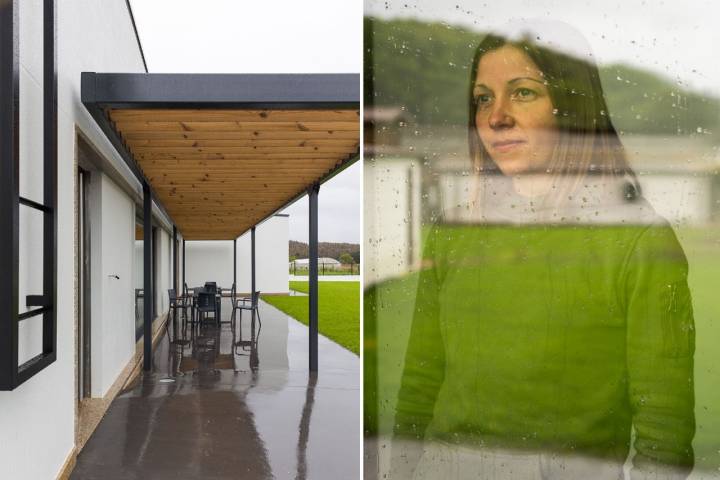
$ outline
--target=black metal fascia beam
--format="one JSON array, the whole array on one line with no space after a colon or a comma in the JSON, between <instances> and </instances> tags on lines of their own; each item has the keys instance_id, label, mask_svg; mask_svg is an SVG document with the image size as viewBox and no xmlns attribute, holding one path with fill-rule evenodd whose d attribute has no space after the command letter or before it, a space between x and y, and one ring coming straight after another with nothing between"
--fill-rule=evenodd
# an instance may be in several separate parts
<instances>
[{"instance_id":1,"label":"black metal fascia beam","mask_svg":"<svg viewBox=\"0 0 720 480\"><path fill-rule=\"evenodd\" d=\"M144 175L135 160L133 156L118 133L113 127L111 122L105 112L105 108L102 103L97 101L97 95L96 74L84 72L81 75L81 100L85 107L116 150L125 163L141 185L150 185L149 181ZM167 210L150 186L153 200L164 215L169 219L172 225L176 222L169 214Z\"/></svg>"},{"instance_id":2,"label":"black metal fascia beam","mask_svg":"<svg viewBox=\"0 0 720 480\"><path fill-rule=\"evenodd\" d=\"M163 74L82 72L82 102L89 100L105 108L243 108L266 109L343 109L360 107L360 74ZM92 99L85 96L90 93L89 84L92 84ZM89 86L86 93L85 82Z\"/></svg>"}]
</instances>

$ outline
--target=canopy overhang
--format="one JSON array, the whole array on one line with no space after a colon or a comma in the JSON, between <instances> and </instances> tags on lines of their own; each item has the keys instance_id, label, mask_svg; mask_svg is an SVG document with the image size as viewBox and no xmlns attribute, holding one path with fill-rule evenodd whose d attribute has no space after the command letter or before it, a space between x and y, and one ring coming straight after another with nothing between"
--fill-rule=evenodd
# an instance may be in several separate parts
<instances>
[{"instance_id":1,"label":"canopy overhang","mask_svg":"<svg viewBox=\"0 0 720 480\"><path fill-rule=\"evenodd\" d=\"M322 183L359 159L360 131L360 78L356 74L108 74L82 73L81 96L83 103L136 176L150 187L154 198L177 226L186 240L233 240L302 196L314 185Z\"/></svg>"}]
</instances>

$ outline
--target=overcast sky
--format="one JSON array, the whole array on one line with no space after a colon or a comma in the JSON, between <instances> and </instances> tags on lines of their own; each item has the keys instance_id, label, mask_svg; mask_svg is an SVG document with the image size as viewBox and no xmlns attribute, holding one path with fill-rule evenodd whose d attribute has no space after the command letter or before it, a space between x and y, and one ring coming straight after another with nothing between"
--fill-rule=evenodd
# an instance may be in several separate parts
<instances>
[{"instance_id":1,"label":"overcast sky","mask_svg":"<svg viewBox=\"0 0 720 480\"><path fill-rule=\"evenodd\" d=\"M307 2L287 0L242 1L232 0L130 0L149 71L153 73L360 73L362 68L362 1L314 0ZM361 168L358 162L323 185L319 197L319 240L326 241L360 243ZM284 212L290 214L290 239L308 241L307 203L306 196Z\"/></svg>"},{"instance_id":2,"label":"overcast sky","mask_svg":"<svg viewBox=\"0 0 720 480\"><path fill-rule=\"evenodd\" d=\"M676 81L680 80L693 88L717 95L720 84L720 62L716 61L720 35L716 20L720 17L720 3L715 0L687 0L683 1L657 0L606 0L601 2L588 0L505 0L501 1L481 0L444 0L400 1L366 0L366 14L386 18L411 17L463 26L480 31L506 23L510 20L540 18L565 21L583 33L600 63L623 62L658 72Z\"/></svg>"}]
</instances>

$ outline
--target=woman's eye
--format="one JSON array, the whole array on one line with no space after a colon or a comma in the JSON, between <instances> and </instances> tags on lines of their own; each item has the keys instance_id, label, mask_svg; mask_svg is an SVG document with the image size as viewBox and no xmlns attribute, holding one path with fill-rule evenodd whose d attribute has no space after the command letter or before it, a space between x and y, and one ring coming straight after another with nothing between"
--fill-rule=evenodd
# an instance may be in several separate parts
<instances>
[{"instance_id":1,"label":"woman's eye","mask_svg":"<svg viewBox=\"0 0 720 480\"><path fill-rule=\"evenodd\" d=\"M537 97L537 93L531 89L527 88L517 88L514 93L514 97L519 100L526 101L535 99Z\"/></svg>"},{"instance_id":2,"label":"woman's eye","mask_svg":"<svg viewBox=\"0 0 720 480\"><path fill-rule=\"evenodd\" d=\"M479 108L481 108L490 104L492 100L491 96L488 94L481 94L477 95L475 100L478 107Z\"/></svg>"}]
</instances>

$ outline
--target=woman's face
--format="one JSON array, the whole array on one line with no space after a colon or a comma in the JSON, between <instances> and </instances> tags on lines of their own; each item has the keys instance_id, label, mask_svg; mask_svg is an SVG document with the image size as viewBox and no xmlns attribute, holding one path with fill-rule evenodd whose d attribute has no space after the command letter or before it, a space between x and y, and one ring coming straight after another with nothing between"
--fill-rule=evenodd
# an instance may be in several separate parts
<instances>
[{"instance_id":1,"label":"woman's face","mask_svg":"<svg viewBox=\"0 0 720 480\"><path fill-rule=\"evenodd\" d=\"M473 91L476 108L475 118L477 131L483 145L495 163L506 176L546 171L551 161L559 136L552 104L543 74L529 57L517 47L506 45L484 55L480 61Z\"/></svg>"}]
</instances>

